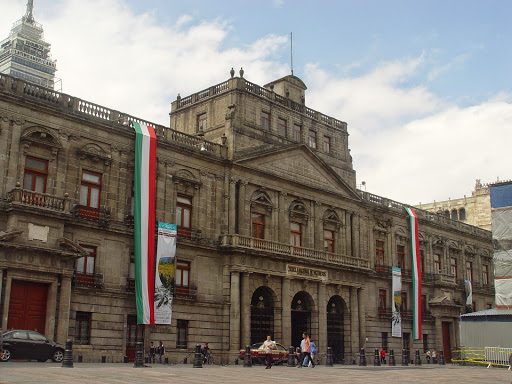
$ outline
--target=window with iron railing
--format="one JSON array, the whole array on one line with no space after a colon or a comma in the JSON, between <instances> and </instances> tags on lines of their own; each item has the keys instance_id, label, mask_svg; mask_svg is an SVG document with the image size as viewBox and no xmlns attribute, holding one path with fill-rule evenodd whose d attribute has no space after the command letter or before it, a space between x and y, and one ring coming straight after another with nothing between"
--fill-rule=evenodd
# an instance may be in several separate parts
<instances>
[{"instance_id":1,"label":"window with iron railing","mask_svg":"<svg viewBox=\"0 0 512 384\"><path fill-rule=\"evenodd\" d=\"M75 327L75 331L74 344L85 345L91 344L90 343L91 317L91 312L78 312L77 310L76 314Z\"/></svg>"},{"instance_id":2,"label":"window with iron railing","mask_svg":"<svg viewBox=\"0 0 512 384\"><path fill-rule=\"evenodd\" d=\"M84 170L82 171L80 191L80 200L79 213L80 217L90 218L98 218L99 214L101 189L101 174Z\"/></svg>"}]
</instances>

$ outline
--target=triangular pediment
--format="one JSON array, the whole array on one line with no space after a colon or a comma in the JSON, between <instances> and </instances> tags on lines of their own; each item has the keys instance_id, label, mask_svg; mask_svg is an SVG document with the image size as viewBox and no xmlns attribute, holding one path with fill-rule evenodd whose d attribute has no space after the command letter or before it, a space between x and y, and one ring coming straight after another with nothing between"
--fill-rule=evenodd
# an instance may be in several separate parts
<instances>
[{"instance_id":1,"label":"triangular pediment","mask_svg":"<svg viewBox=\"0 0 512 384\"><path fill-rule=\"evenodd\" d=\"M314 188L341 194L349 198L360 200L360 198L357 194L331 167L304 145L263 151L237 160L235 163L251 169L287 180L300 183Z\"/></svg>"}]
</instances>

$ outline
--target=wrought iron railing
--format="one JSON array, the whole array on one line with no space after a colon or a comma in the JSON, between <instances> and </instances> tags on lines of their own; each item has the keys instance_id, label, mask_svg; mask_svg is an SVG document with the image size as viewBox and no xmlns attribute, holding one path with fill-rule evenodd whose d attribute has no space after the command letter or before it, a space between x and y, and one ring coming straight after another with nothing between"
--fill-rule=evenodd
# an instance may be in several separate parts
<instances>
[{"instance_id":1,"label":"wrought iron railing","mask_svg":"<svg viewBox=\"0 0 512 384\"><path fill-rule=\"evenodd\" d=\"M85 287L98 289L102 289L103 285L103 275L96 273L87 273L75 272L72 281L72 285L76 287Z\"/></svg>"}]
</instances>

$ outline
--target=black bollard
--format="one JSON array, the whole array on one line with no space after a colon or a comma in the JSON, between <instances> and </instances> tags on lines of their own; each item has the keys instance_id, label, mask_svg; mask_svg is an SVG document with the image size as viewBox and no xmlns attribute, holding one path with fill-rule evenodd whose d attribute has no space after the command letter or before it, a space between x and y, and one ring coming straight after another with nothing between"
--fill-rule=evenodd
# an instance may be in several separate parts
<instances>
[{"instance_id":1,"label":"black bollard","mask_svg":"<svg viewBox=\"0 0 512 384\"><path fill-rule=\"evenodd\" d=\"M197 344L195 348L194 360L193 364L193 368L202 368L203 366L203 358L201 352L201 345L199 344Z\"/></svg>"},{"instance_id":2,"label":"black bollard","mask_svg":"<svg viewBox=\"0 0 512 384\"><path fill-rule=\"evenodd\" d=\"M243 367L252 367L251 349L250 345L247 345L245 349L245 351L244 362Z\"/></svg>"},{"instance_id":3,"label":"black bollard","mask_svg":"<svg viewBox=\"0 0 512 384\"><path fill-rule=\"evenodd\" d=\"M164 359L166 365L168 365L169 362L168 357L165 357L165 361Z\"/></svg>"},{"instance_id":4,"label":"black bollard","mask_svg":"<svg viewBox=\"0 0 512 384\"><path fill-rule=\"evenodd\" d=\"M124 356L123 358L123 362L126 363L128 363L128 356Z\"/></svg>"},{"instance_id":5,"label":"black bollard","mask_svg":"<svg viewBox=\"0 0 512 384\"><path fill-rule=\"evenodd\" d=\"M327 353L326 366L332 367L334 362L332 347L328 347L327 349Z\"/></svg>"},{"instance_id":6,"label":"black bollard","mask_svg":"<svg viewBox=\"0 0 512 384\"><path fill-rule=\"evenodd\" d=\"M289 354L287 364L288 367L294 367L295 365L295 348L292 346L290 346L289 349Z\"/></svg>"},{"instance_id":7,"label":"black bollard","mask_svg":"<svg viewBox=\"0 0 512 384\"><path fill-rule=\"evenodd\" d=\"M187 364L188 362L188 358L186 357L185 359L184 357L183 364Z\"/></svg>"},{"instance_id":8,"label":"black bollard","mask_svg":"<svg viewBox=\"0 0 512 384\"><path fill-rule=\"evenodd\" d=\"M82 363L83 361L83 357L84 356L80 355L78 357L78 363Z\"/></svg>"},{"instance_id":9,"label":"black bollard","mask_svg":"<svg viewBox=\"0 0 512 384\"><path fill-rule=\"evenodd\" d=\"M135 355L134 366L135 368L139 368L144 367L144 357L143 342L141 341L137 341L136 344L136 351Z\"/></svg>"},{"instance_id":10,"label":"black bollard","mask_svg":"<svg viewBox=\"0 0 512 384\"><path fill-rule=\"evenodd\" d=\"M409 364L409 357L406 349L403 349L402 352L402 366L408 366Z\"/></svg>"},{"instance_id":11,"label":"black bollard","mask_svg":"<svg viewBox=\"0 0 512 384\"><path fill-rule=\"evenodd\" d=\"M389 366L396 366L395 358L394 354L394 350L390 350L389 357Z\"/></svg>"},{"instance_id":12,"label":"black bollard","mask_svg":"<svg viewBox=\"0 0 512 384\"><path fill-rule=\"evenodd\" d=\"M101 362L104 363L106 363L106 356L102 356L101 358Z\"/></svg>"},{"instance_id":13,"label":"black bollard","mask_svg":"<svg viewBox=\"0 0 512 384\"><path fill-rule=\"evenodd\" d=\"M365 352L363 348L361 348L360 351L360 359L359 366L366 366L367 364L366 359Z\"/></svg>"},{"instance_id":14,"label":"black bollard","mask_svg":"<svg viewBox=\"0 0 512 384\"><path fill-rule=\"evenodd\" d=\"M416 350L415 353L415 366L421 366L422 364L419 350Z\"/></svg>"},{"instance_id":15,"label":"black bollard","mask_svg":"<svg viewBox=\"0 0 512 384\"><path fill-rule=\"evenodd\" d=\"M71 368L73 368L73 362L72 347L73 343L71 339L69 339L66 341L64 354L62 362L62 367Z\"/></svg>"},{"instance_id":16,"label":"black bollard","mask_svg":"<svg viewBox=\"0 0 512 384\"><path fill-rule=\"evenodd\" d=\"M439 365L444 365L446 364L444 356L444 352L445 351L441 350L439 352Z\"/></svg>"},{"instance_id":17,"label":"black bollard","mask_svg":"<svg viewBox=\"0 0 512 384\"><path fill-rule=\"evenodd\" d=\"M374 356L374 366L381 366L380 360L379 351L378 349L375 349Z\"/></svg>"}]
</instances>

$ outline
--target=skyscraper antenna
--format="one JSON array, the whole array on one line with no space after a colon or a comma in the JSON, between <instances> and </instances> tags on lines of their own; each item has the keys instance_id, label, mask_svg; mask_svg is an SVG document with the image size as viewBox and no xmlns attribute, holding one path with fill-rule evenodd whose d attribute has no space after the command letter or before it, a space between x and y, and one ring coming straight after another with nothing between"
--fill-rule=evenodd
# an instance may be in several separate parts
<instances>
[{"instance_id":1,"label":"skyscraper antenna","mask_svg":"<svg viewBox=\"0 0 512 384\"><path fill-rule=\"evenodd\" d=\"M291 47L291 74L293 77L293 34L291 31L290 36L291 36L290 40L291 44L290 49Z\"/></svg>"},{"instance_id":2,"label":"skyscraper antenna","mask_svg":"<svg viewBox=\"0 0 512 384\"><path fill-rule=\"evenodd\" d=\"M28 0L27 5L27 9L24 18L27 22L32 23L34 22L33 13L33 0Z\"/></svg>"}]
</instances>

